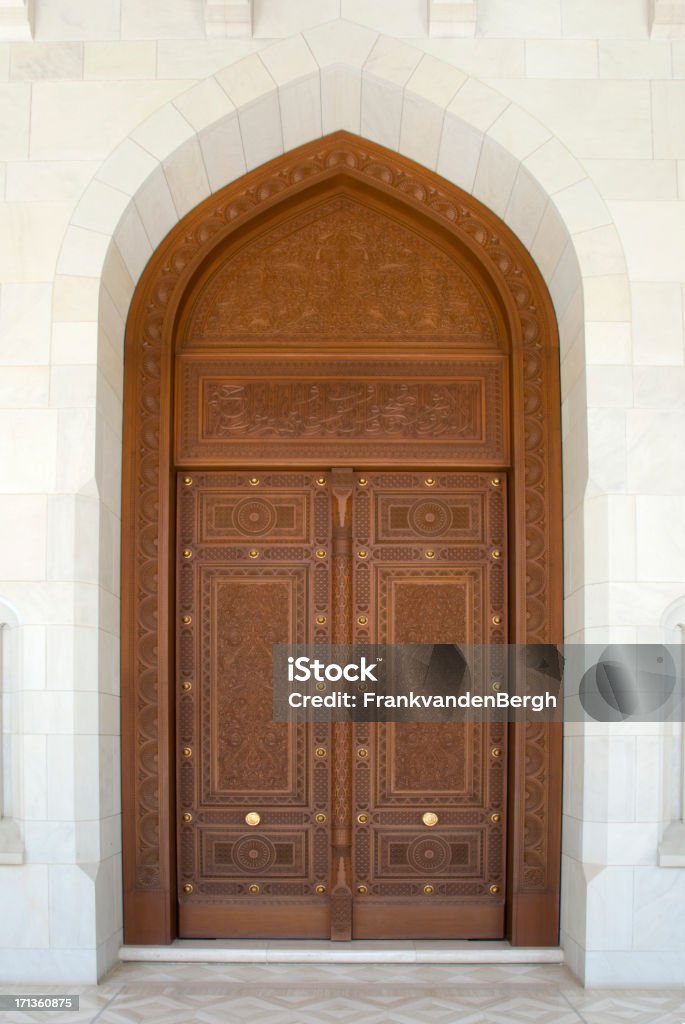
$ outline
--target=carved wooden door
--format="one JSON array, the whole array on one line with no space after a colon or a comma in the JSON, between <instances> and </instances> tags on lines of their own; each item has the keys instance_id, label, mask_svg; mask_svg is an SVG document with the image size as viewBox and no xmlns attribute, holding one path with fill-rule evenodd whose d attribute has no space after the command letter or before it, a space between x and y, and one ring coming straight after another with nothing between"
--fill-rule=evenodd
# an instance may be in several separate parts
<instances>
[{"instance_id":1,"label":"carved wooden door","mask_svg":"<svg viewBox=\"0 0 685 1024\"><path fill-rule=\"evenodd\" d=\"M506 748L505 726L445 724L285 725L271 721L271 644L308 642L473 643L503 642L506 626L506 502L504 478L480 473L361 473L338 468L328 472L193 473L179 476L177 609L180 936L329 937L497 937L503 935Z\"/></svg>"},{"instance_id":2,"label":"carved wooden door","mask_svg":"<svg viewBox=\"0 0 685 1024\"><path fill-rule=\"evenodd\" d=\"M514 724L505 735L493 727L406 724L308 729L272 723L267 662L272 640L379 640L557 642L562 636L561 479L557 330L552 302L530 255L498 218L466 193L403 157L347 133L336 133L287 153L213 194L169 232L140 278L127 321L122 549L122 780L126 942L159 944L184 936L485 936L502 935L505 826L508 833L506 935L516 945L556 945L558 938L562 734L557 724Z\"/></svg>"},{"instance_id":3,"label":"carved wooden door","mask_svg":"<svg viewBox=\"0 0 685 1024\"><path fill-rule=\"evenodd\" d=\"M272 720L271 647L273 643L308 643L329 640L331 527L327 493L312 473L195 473L178 476L177 671L179 910L179 934L184 937L269 936L328 937L330 916L324 895L328 890L330 870L329 804L330 800L329 726L276 723Z\"/></svg>"},{"instance_id":4,"label":"carved wooden door","mask_svg":"<svg viewBox=\"0 0 685 1024\"><path fill-rule=\"evenodd\" d=\"M354 808L353 872L355 881L354 936L361 938L495 938L504 934L505 865L506 725L502 723L415 723L356 724L353 746ZM357 479L353 518L355 640L397 644L502 644L506 636L506 509L505 478L491 474L394 472L369 474Z\"/></svg>"}]
</instances>

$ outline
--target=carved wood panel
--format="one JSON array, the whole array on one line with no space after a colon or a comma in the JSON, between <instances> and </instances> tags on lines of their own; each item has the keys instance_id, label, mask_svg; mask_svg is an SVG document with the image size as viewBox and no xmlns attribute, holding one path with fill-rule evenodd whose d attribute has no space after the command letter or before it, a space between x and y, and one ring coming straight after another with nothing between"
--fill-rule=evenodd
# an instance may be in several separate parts
<instances>
[{"instance_id":1,"label":"carved wood panel","mask_svg":"<svg viewBox=\"0 0 685 1024\"><path fill-rule=\"evenodd\" d=\"M422 934L443 937L502 937L504 925L506 842L506 724L416 723L357 724L354 747L369 754L356 757L354 814L365 816L368 822L355 833L355 880L362 890L355 907L356 934L361 937L414 935L417 915ZM505 477L488 474L394 472L363 475L356 483L354 521L355 639L397 644L482 644L502 642L507 630L507 502ZM421 818L426 811L437 815L438 823L428 828Z\"/></svg>"},{"instance_id":2,"label":"carved wood panel","mask_svg":"<svg viewBox=\"0 0 685 1024\"><path fill-rule=\"evenodd\" d=\"M411 225L377 208L367 197L348 195L341 191L319 200L253 236L222 259L218 268L206 274L201 292L190 307L183 330L187 347L226 347L248 338L273 339L280 345L295 340L301 343L338 339L362 347L372 339L430 339L432 345L449 343L462 348L476 345L482 350L499 348L496 307L478 277L418 225Z\"/></svg>"},{"instance_id":3,"label":"carved wood panel","mask_svg":"<svg viewBox=\"0 0 685 1024\"><path fill-rule=\"evenodd\" d=\"M289 360L272 356L260 359L218 358L185 354L179 358L176 462L188 466L216 462L253 464L257 459L279 459L322 466L332 459L367 465L415 456L439 464L507 465L508 459L508 361L504 355L424 361L357 357L353 360Z\"/></svg>"},{"instance_id":4,"label":"carved wood panel","mask_svg":"<svg viewBox=\"0 0 685 1024\"><path fill-rule=\"evenodd\" d=\"M178 477L177 594L177 761L180 930L186 936L294 934L327 936L327 907L316 887L327 889L330 872L330 837L327 825L330 799L329 727L273 722L271 674L272 644L328 641L331 607L329 562L315 553L330 550L331 530L327 495L316 483L312 474L282 473L253 475L234 473L182 473Z\"/></svg>"}]
</instances>

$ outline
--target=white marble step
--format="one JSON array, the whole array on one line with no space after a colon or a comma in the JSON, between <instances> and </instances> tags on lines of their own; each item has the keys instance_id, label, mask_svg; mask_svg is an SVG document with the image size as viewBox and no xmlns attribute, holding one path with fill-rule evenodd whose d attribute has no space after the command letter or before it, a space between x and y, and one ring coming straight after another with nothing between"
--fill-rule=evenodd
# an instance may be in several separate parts
<instances>
[{"instance_id":1,"label":"white marble step","mask_svg":"<svg viewBox=\"0 0 685 1024\"><path fill-rule=\"evenodd\" d=\"M421 963L448 964L559 964L564 962L564 951L558 947L514 947L504 941L427 940L423 941L355 941L350 943L288 940L273 941L251 940L177 940L169 946L146 946L124 945L119 952L119 960L131 962L222 963Z\"/></svg>"}]
</instances>

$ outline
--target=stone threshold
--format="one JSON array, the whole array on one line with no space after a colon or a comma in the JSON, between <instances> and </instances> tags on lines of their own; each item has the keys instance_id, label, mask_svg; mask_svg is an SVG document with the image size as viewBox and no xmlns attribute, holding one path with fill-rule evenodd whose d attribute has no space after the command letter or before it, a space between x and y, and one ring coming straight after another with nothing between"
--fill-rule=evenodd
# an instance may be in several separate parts
<instances>
[{"instance_id":1,"label":"stone threshold","mask_svg":"<svg viewBox=\"0 0 685 1024\"><path fill-rule=\"evenodd\" d=\"M123 946L119 951L119 960L127 962L181 963L422 963L445 964L560 964L564 962L564 951L558 947L514 947L505 941L428 940L418 941L369 941L359 940L348 943L322 941L276 940L177 940L169 946Z\"/></svg>"}]
</instances>

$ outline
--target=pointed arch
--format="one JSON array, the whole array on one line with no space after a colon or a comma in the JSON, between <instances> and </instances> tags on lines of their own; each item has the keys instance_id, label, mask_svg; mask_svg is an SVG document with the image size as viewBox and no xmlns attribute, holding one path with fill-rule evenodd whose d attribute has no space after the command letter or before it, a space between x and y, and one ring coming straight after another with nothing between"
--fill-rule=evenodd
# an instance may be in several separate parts
<instances>
[{"instance_id":1,"label":"pointed arch","mask_svg":"<svg viewBox=\"0 0 685 1024\"><path fill-rule=\"evenodd\" d=\"M300 209L307 198L341 189L360 190L392 219L392 211L402 211L406 222L420 225L421 235L451 245L502 332L501 347L511 353L510 425L512 450L514 539L512 600L516 630L509 640L552 643L562 639L560 464L558 337L552 304L540 274L524 247L500 219L469 195L406 158L342 131L281 156L223 189L189 213L163 241L142 274L131 305L126 338L123 535L126 541L123 564L122 664L126 925L128 942L170 942L175 936L174 825L172 810L174 752L172 710L168 681L172 647L169 540L172 533L173 389L175 351L197 312L197 302L188 305L188 294L209 291L226 246L290 204ZM509 936L515 944L556 944L558 921L560 794L560 728L540 725L514 729L511 767L512 825L509 858Z\"/></svg>"}]
</instances>

